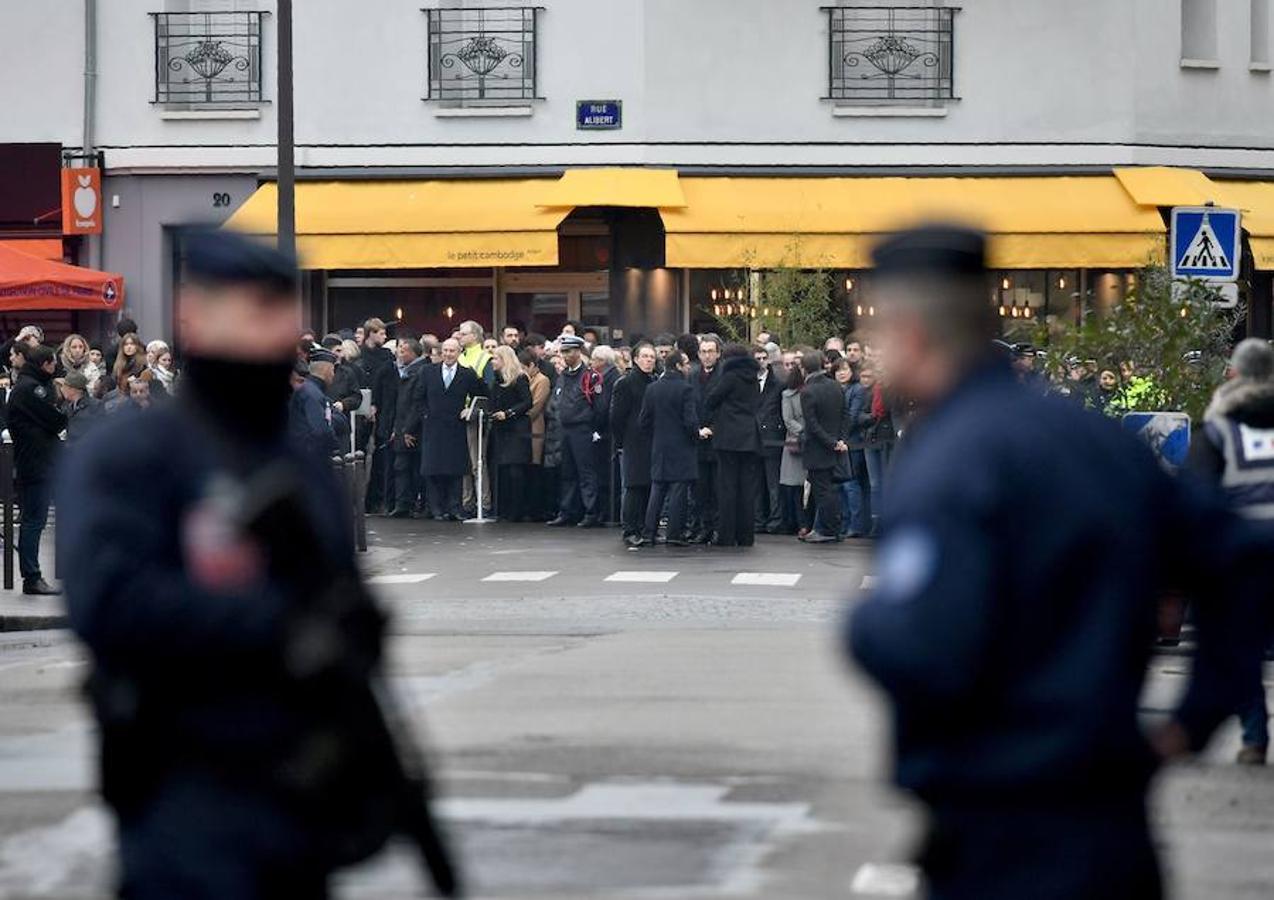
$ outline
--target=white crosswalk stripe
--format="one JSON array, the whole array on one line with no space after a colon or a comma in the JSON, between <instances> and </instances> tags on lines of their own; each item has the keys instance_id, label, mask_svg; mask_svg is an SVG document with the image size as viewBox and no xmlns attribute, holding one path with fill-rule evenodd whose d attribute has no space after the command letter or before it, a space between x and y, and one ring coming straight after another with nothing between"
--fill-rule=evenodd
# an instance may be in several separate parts
<instances>
[{"instance_id":1,"label":"white crosswalk stripe","mask_svg":"<svg viewBox=\"0 0 1274 900\"><path fill-rule=\"evenodd\" d=\"M674 571L618 571L603 579L607 582L638 583L667 583L677 576L678 572Z\"/></svg>"},{"instance_id":2,"label":"white crosswalk stripe","mask_svg":"<svg viewBox=\"0 0 1274 900\"><path fill-rule=\"evenodd\" d=\"M373 576L368 581L373 584L413 584L422 582L435 577L437 573L411 573L389 574Z\"/></svg>"},{"instance_id":3,"label":"white crosswalk stripe","mask_svg":"<svg viewBox=\"0 0 1274 900\"><path fill-rule=\"evenodd\" d=\"M740 585L768 586L787 587L795 586L802 576L798 573L772 573L740 572L732 579L731 584Z\"/></svg>"},{"instance_id":4,"label":"white crosswalk stripe","mask_svg":"<svg viewBox=\"0 0 1274 900\"><path fill-rule=\"evenodd\" d=\"M539 582L544 581L558 574L558 571L502 571L492 573L481 580L485 582Z\"/></svg>"}]
</instances>

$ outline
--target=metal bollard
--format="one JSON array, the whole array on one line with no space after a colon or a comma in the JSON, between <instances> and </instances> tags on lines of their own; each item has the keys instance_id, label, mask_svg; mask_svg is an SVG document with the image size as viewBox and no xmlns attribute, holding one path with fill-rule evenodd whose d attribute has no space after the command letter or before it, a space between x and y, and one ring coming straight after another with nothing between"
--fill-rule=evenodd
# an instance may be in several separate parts
<instances>
[{"instance_id":1,"label":"metal bollard","mask_svg":"<svg viewBox=\"0 0 1274 900\"><path fill-rule=\"evenodd\" d=\"M3 585L5 590L12 590L14 586L14 554L15 550L14 531L14 492L13 445L7 442L0 446L0 500L3 504Z\"/></svg>"},{"instance_id":2,"label":"metal bollard","mask_svg":"<svg viewBox=\"0 0 1274 900\"><path fill-rule=\"evenodd\" d=\"M367 552L367 528L366 523L365 500L367 485L367 461L366 454L362 451L357 451L352 454L352 481L351 500L353 505L355 544L357 552Z\"/></svg>"}]
</instances>

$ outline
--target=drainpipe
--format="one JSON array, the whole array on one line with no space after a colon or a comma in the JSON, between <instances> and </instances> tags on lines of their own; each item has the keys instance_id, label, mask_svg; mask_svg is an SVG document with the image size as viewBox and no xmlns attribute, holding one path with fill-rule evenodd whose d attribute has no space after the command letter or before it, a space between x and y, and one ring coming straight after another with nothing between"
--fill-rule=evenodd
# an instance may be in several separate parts
<instances>
[{"instance_id":1,"label":"drainpipe","mask_svg":"<svg viewBox=\"0 0 1274 900\"><path fill-rule=\"evenodd\" d=\"M82 140L82 151L85 157L85 164L89 165L93 164L97 66L97 7L96 0L84 0L85 47L84 52L84 98ZM101 268L101 235L86 235L88 264L92 268Z\"/></svg>"}]
</instances>

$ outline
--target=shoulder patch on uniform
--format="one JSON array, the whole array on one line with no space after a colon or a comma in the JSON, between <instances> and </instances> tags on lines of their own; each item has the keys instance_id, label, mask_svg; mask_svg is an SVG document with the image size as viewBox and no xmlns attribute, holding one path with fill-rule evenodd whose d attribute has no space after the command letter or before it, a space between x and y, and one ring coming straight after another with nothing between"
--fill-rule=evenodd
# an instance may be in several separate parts
<instances>
[{"instance_id":1,"label":"shoulder patch on uniform","mask_svg":"<svg viewBox=\"0 0 1274 900\"><path fill-rule=\"evenodd\" d=\"M928 585L935 575L938 567L939 547L936 537L927 529L916 526L904 527L888 536L882 542L878 554L878 576L874 593L882 599L891 602L907 602Z\"/></svg>"}]
</instances>

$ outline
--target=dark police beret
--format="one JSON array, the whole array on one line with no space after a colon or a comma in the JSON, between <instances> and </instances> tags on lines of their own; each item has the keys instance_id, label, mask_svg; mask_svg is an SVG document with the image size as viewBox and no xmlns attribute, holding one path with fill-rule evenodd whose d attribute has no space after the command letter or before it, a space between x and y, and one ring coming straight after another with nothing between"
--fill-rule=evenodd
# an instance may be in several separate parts
<instances>
[{"instance_id":1,"label":"dark police beret","mask_svg":"<svg viewBox=\"0 0 1274 900\"><path fill-rule=\"evenodd\" d=\"M328 363L335 364L338 358L329 350L317 345L313 345L307 356L307 362L311 364L316 363Z\"/></svg>"},{"instance_id":2,"label":"dark police beret","mask_svg":"<svg viewBox=\"0 0 1274 900\"><path fill-rule=\"evenodd\" d=\"M892 275L924 274L937 275L975 275L985 271L985 237L981 232L961 226L933 224L902 231L885 238L872 250L873 263L877 273Z\"/></svg>"},{"instance_id":3,"label":"dark police beret","mask_svg":"<svg viewBox=\"0 0 1274 900\"><path fill-rule=\"evenodd\" d=\"M200 230L190 235L185 242L186 272L192 280L215 284L247 283L258 284L280 293L293 293L297 288L299 277L296 259L258 240L236 232L221 230Z\"/></svg>"}]
</instances>

